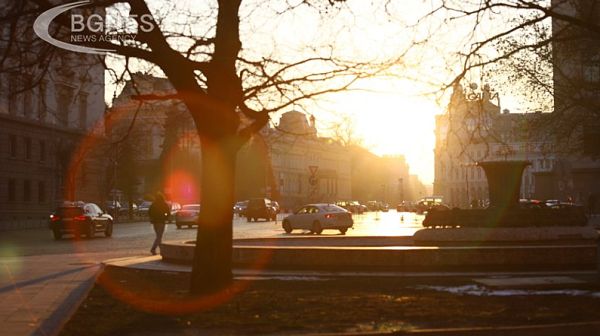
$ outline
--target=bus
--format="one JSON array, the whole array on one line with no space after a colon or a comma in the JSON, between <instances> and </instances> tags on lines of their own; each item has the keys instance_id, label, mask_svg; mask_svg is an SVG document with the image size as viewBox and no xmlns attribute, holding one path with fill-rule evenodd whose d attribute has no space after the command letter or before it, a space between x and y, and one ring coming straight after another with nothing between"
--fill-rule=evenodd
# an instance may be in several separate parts
<instances>
[{"instance_id":1,"label":"bus","mask_svg":"<svg viewBox=\"0 0 600 336\"><path fill-rule=\"evenodd\" d=\"M441 206L443 203L443 196L428 196L424 197L421 197L417 205L417 212L419 213L423 213L437 206Z\"/></svg>"}]
</instances>

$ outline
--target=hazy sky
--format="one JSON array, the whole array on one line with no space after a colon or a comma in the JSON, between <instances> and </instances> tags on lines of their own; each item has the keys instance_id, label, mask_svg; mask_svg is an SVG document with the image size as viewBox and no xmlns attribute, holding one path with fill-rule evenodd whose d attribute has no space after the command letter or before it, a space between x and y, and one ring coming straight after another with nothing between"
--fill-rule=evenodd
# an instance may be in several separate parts
<instances>
[{"instance_id":1,"label":"hazy sky","mask_svg":"<svg viewBox=\"0 0 600 336\"><path fill-rule=\"evenodd\" d=\"M300 1L279 1L247 0L241 11L241 36L244 56L249 58L267 56L289 61L297 60L320 53L332 51L343 58L365 61L378 61L405 55L385 78L371 79L357 83L354 88L364 89L322 97L321 101L296 106L295 109L314 115L325 135L329 126L338 122L345 116L351 116L355 123L357 133L364 139L364 143L376 154L404 154L410 166L410 173L419 175L422 181L427 184L433 183L435 115L443 113L445 101L441 98L440 105L423 93L434 91L458 70L456 60L452 60L453 52L468 44L472 27L464 22L448 20L449 14L441 12L415 27L410 27L432 9L435 1L391 1L391 6L383 6L387 1L350 0L346 4L348 8L341 11L304 7L283 14L277 13L286 4ZM191 27L197 35L211 35L211 28L214 24L214 1L181 0L164 7L165 2L153 1L166 14L169 10L174 25L182 21L179 16L172 14L178 11L192 11L196 15L195 26ZM428 44L412 44L428 38ZM107 97L112 97L112 89L107 89ZM279 120L276 114L272 120Z\"/></svg>"}]
</instances>

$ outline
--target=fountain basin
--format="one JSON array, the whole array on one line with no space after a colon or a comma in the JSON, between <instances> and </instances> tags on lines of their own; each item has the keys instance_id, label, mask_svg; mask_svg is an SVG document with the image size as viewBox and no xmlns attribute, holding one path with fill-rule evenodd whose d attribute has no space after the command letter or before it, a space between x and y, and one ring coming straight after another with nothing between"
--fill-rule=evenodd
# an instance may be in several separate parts
<instances>
[{"instance_id":1,"label":"fountain basin","mask_svg":"<svg viewBox=\"0 0 600 336\"><path fill-rule=\"evenodd\" d=\"M416 246L404 237L331 237L318 238L272 239L242 239L234 241L232 262L234 267L245 269L271 269L347 271L406 271L410 272L485 271L552 271L575 270L594 270L596 266L596 244L546 246L542 245L498 246ZM161 254L164 261L182 264L192 264L195 241L164 242L161 246Z\"/></svg>"}]
</instances>

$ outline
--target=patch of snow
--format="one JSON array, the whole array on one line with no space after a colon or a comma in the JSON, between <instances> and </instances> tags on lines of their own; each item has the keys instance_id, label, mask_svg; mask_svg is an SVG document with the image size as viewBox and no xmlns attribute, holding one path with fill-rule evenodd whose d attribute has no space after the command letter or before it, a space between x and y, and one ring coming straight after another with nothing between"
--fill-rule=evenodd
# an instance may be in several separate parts
<instances>
[{"instance_id":1,"label":"patch of snow","mask_svg":"<svg viewBox=\"0 0 600 336\"><path fill-rule=\"evenodd\" d=\"M452 293L458 295L490 296L514 296L537 295L559 295L582 296L589 296L595 298L600 298L600 292L597 292L585 290L574 290L570 289L560 290L528 290L506 289L490 289L482 286L474 285L457 286L453 287L439 286L427 286L426 285L413 287L417 289L426 289Z\"/></svg>"},{"instance_id":2,"label":"patch of snow","mask_svg":"<svg viewBox=\"0 0 600 336\"><path fill-rule=\"evenodd\" d=\"M329 281L330 279L319 277L297 276L236 276L235 279L244 280L270 280L291 281Z\"/></svg>"}]
</instances>

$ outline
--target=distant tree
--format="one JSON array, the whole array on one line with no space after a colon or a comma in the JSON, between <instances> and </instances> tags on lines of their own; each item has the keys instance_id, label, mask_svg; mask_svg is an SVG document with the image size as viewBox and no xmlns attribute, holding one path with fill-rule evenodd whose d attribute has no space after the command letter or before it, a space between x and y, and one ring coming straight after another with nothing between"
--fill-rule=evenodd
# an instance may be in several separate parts
<instances>
[{"instance_id":1,"label":"distant tree","mask_svg":"<svg viewBox=\"0 0 600 336\"><path fill-rule=\"evenodd\" d=\"M332 126L331 133L331 138L337 141L344 146L353 146L366 147L364 137L360 136L357 131L356 126L356 120L349 116L342 116L340 121Z\"/></svg>"}]
</instances>

